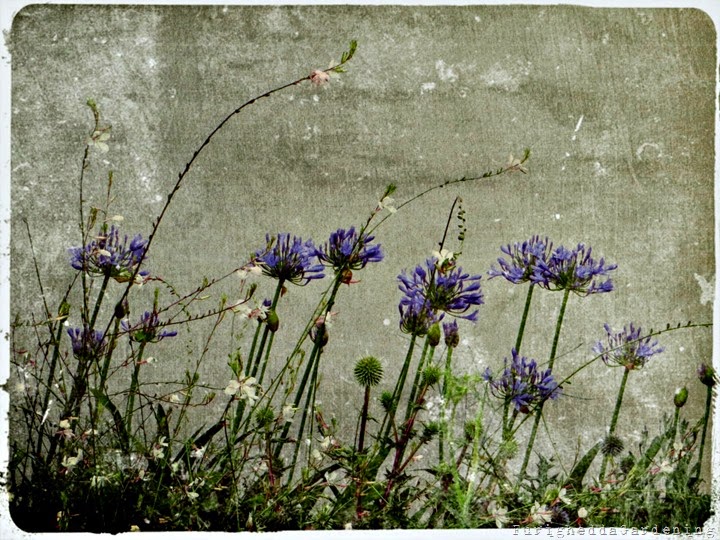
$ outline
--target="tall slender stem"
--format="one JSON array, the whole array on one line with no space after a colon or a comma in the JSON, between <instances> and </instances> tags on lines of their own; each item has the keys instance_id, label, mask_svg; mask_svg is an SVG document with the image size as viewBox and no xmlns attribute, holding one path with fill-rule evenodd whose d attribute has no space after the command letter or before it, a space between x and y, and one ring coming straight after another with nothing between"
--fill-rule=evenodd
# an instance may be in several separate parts
<instances>
[{"instance_id":1,"label":"tall slender stem","mask_svg":"<svg viewBox=\"0 0 720 540\"><path fill-rule=\"evenodd\" d=\"M698 470L698 478L702 469L702 463L705 444L707 431L712 405L712 387L708 385L707 390L705 412L703 422L703 429L702 433L700 446L699 450L697 466Z\"/></svg>"},{"instance_id":2,"label":"tall slender stem","mask_svg":"<svg viewBox=\"0 0 720 540\"><path fill-rule=\"evenodd\" d=\"M569 288L565 289L560 310L557 321L549 360L548 369L552 370L556 356L563 321L570 292ZM542 410L544 405L544 400L538 406L532 429L531 434L518 478L518 485L521 483L525 475L534 444L542 414Z\"/></svg>"},{"instance_id":3,"label":"tall slender stem","mask_svg":"<svg viewBox=\"0 0 720 540\"><path fill-rule=\"evenodd\" d=\"M413 356L417 335L413 334L406 355L400 374L393 393L389 409L385 415L379 433L382 433L383 438L387 438L394 421L396 409L403 389L411 361Z\"/></svg>"},{"instance_id":4,"label":"tall slender stem","mask_svg":"<svg viewBox=\"0 0 720 540\"><path fill-rule=\"evenodd\" d=\"M620 388L616 402L608 433L608 438L614 434L618 419L624 393L630 370L625 367ZM602 463L599 475L599 481L602 482L604 478L608 462L609 456L605 453Z\"/></svg>"},{"instance_id":5,"label":"tall slender stem","mask_svg":"<svg viewBox=\"0 0 720 540\"><path fill-rule=\"evenodd\" d=\"M528 289L524 308L515 344L515 351L519 354L523 338L530 307L533 293L535 285L531 283Z\"/></svg>"},{"instance_id":6,"label":"tall slender stem","mask_svg":"<svg viewBox=\"0 0 720 540\"><path fill-rule=\"evenodd\" d=\"M442 464L444 460L444 442L448 429L448 424L445 418L446 405L448 398L450 382L450 379L452 375L451 368L453 350L453 347L448 347L447 351L444 375L443 374L442 397L442 402L440 406L440 415L441 427L439 435L439 463Z\"/></svg>"}]
</instances>

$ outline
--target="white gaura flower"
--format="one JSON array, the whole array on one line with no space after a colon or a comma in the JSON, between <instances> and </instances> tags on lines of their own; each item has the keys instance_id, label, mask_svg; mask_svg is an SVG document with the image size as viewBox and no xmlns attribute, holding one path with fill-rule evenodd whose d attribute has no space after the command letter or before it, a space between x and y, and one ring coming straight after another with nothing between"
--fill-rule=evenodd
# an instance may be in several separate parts
<instances>
[{"instance_id":1,"label":"white gaura flower","mask_svg":"<svg viewBox=\"0 0 720 540\"><path fill-rule=\"evenodd\" d=\"M187 497L192 501L193 501L199 497L199 494L193 491L189 492L187 492Z\"/></svg>"},{"instance_id":2,"label":"white gaura flower","mask_svg":"<svg viewBox=\"0 0 720 540\"><path fill-rule=\"evenodd\" d=\"M395 206L395 199L389 196L385 196L378 204L378 209L384 209L388 210L392 214L397 213L397 209Z\"/></svg>"},{"instance_id":3,"label":"white gaura flower","mask_svg":"<svg viewBox=\"0 0 720 540\"><path fill-rule=\"evenodd\" d=\"M583 519L587 518L588 514L588 510L583 507L582 507L578 509L578 517L582 519Z\"/></svg>"},{"instance_id":4,"label":"white gaura flower","mask_svg":"<svg viewBox=\"0 0 720 540\"><path fill-rule=\"evenodd\" d=\"M494 518L497 528L502 528L508 523L509 519L507 516L508 509L504 507L499 507L495 501L492 501L488 506L488 510L492 517Z\"/></svg>"},{"instance_id":5,"label":"white gaura flower","mask_svg":"<svg viewBox=\"0 0 720 540\"><path fill-rule=\"evenodd\" d=\"M284 421L289 423L293 421L293 419L294 415L297 410L297 408L296 408L291 405L285 405L282 410L282 416L284 420Z\"/></svg>"},{"instance_id":6,"label":"white gaura flower","mask_svg":"<svg viewBox=\"0 0 720 540\"><path fill-rule=\"evenodd\" d=\"M455 259L455 253L449 250L445 249L441 249L440 251L434 250L432 251L432 255L436 260L436 265L439 269L444 266L448 263L452 263Z\"/></svg>"},{"instance_id":7,"label":"white gaura flower","mask_svg":"<svg viewBox=\"0 0 720 540\"><path fill-rule=\"evenodd\" d=\"M191 457L195 459L202 459L206 450L206 446L198 448L194 448L191 452Z\"/></svg>"},{"instance_id":8,"label":"white gaura flower","mask_svg":"<svg viewBox=\"0 0 720 540\"><path fill-rule=\"evenodd\" d=\"M106 127L94 131L91 136L87 139L86 143L88 146L92 146L99 150L100 152L104 153L108 152L109 148L107 142L110 138L110 127Z\"/></svg>"},{"instance_id":9,"label":"white gaura flower","mask_svg":"<svg viewBox=\"0 0 720 540\"><path fill-rule=\"evenodd\" d=\"M69 472L72 468L76 466L82 461L83 457L83 453L82 449L78 449L78 452L76 456L67 456L62 459L61 465Z\"/></svg>"},{"instance_id":10,"label":"white gaura flower","mask_svg":"<svg viewBox=\"0 0 720 540\"><path fill-rule=\"evenodd\" d=\"M537 502L532 505L531 513L532 521L537 524L542 526L550 522L552 518L552 512L545 505L541 505Z\"/></svg>"},{"instance_id":11,"label":"white gaura flower","mask_svg":"<svg viewBox=\"0 0 720 540\"><path fill-rule=\"evenodd\" d=\"M238 391L240 389L241 385L240 381L236 380L231 380L228 384L224 390L224 393L231 396L235 395Z\"/></svg>"},{"instance_id":12,"label":"white gaura flower","mask_svg":"<svg viewBox=\"0 0 720 540\"><path fill-rule=\"evenodd\" d=\"M326 83L330 81L330 75L326 72L318 69L312 71L309 77L310 81L317 86L321 86Z\"/></svg>"}]
</instances>

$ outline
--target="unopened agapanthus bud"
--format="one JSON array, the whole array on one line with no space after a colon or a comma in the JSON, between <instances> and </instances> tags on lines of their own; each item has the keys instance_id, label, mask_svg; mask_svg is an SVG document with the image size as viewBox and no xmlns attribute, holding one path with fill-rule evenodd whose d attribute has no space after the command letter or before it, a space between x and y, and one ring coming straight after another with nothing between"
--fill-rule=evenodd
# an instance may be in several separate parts
<instances>
[{"instance_id":1,"label":"unopened agapanthus bud","mask_svg":"<svg viewBox=\"0 0 720 540\"><path fill-rule=\"evenodd\" d=\"M677 408L683 407L687 401L688 397L688 391L686 387L681 387L683 388L679 388L675 391L674 398L674 403Z\"/></svg>"},{"instance_id":2,"label":"unopened agapanthus bud","mask_svg":"<svg viewBox=\"0 0 720 540\"><path fill-rule=\"evenodd\" d=\"M704 362L699 365L697 372L698 377L703 384L709 387L713 387L715 384L715 372L712 366L708 365Z\"/></svg>"},{"instance_id":3,"label":"unopened agapanthus bud","mask_svg":"<svg viewBox=\"0 0 720 540\"><path fill-rule=\"evenodd\" d=\"M459 340L458 325L456 320L451 321L453 322L447 323L443 323L443 329L445 337L445 343L448 348L455 348L459 344Z\"/></svg>"},{"instance_id":4,"label":"unopened agapanthus bud","mask_svg":"<svg viewBox=\"0 0 720 540\"><path fill-rule=\"evenodd\" d=\"M429 329L427 335L428 340L428 344L432 347L436 347L439 343L442 335L439 323L435 322Z\"/></svg>"},{"instance_id":5,"label":"unopened agapanthus bud","mask_svg":"<svg viewBox=\"0 0 720 540\"><path fill-rule=\"evenodd\" d=\"M275 310L269 310L266 317L265 321L268 326L269 330L274 333L278 330L279 326L279 318Z\"/></svg>"}]
</instances>

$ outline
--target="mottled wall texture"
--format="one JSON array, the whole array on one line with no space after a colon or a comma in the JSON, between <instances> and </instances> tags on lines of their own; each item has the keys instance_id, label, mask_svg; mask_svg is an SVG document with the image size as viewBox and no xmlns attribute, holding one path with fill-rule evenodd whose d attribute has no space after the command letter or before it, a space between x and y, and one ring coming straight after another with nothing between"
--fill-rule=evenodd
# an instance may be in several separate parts
<instances>
[{"instance_id":1,"label":"mottled wall texture","mask_svg":"<svg viewBox=\"0 0 720 540\"><path fill-rule=\"evenodd\" d=\"M12 313L43 312L24 220L29 224L48 303L56 306L72 275L66 248L78 244L78 183L84 142L93 123L86 100L93 97L112 133L107 154L94 151L85 178L85 201L98 206L104 201L108 170L114 171L112 214L123 215L122 231L147 235L179 173L211 129L229 112L252 97L336 62L352 38L360 45L346 72L323 87L300 84L251 106L227 125L198 159L163 220L147 268L186 294L206 278L227 274L263 245L266 232L288 231L320 241L336 228L362 224L389 182L397 184L398 203L444 181L493 170L530 147L529 171L437 189L401 209L375 231L386 260L355 275L361 282L342 288L321 371L320 397L327 415L335 414L352 430L361 392L352 381L353 362L368 353L381 357L390 381L399 372L408 337L398 331L398 272L425 260L441 239L453 200L461 196L468 226L460 265L473 273L485 273L500 255L499 246L540 234L568 246L584 242L617 267L614 292L569 300L556 367L561 378L594 356L591 349L606 322L617 329L632 321L646 328L711 320L714 270L713 230L715 29L708 15L693 9L606 9L565 6L333 6L135 7L34 5L20 11L12 29ZM657 433L663 415L672 413L674 389L686 383L691 393L687 413L697 419L704 406L704 390L694 376L698 363L711 360L712 330L700 328L661 335L666 352L631 377L618 429L634 445L644 428ZM553 441L569 460L577 447L587 448L604 434L623 373L596 362L579 373L563 398L549 405ZM513 345L527 289L483 277L485 301L477 324L461 323L462 341L454 356L457 370L464 373L499 367ZM562 295L540 290L534 298L522 352L545 363ZM278 310L283 326L275 345L279 363L326 285L315 283L303 288L291 287ZM180 373L198 359L207 329L199 324L157 352L152 377L161 380ZM200 373L203 383L222 389L230 377L226 357L233 348L229 321L216 336ZM212 291L205 308L214 307L221 294L237 297L238 280L227 279ZM137 310L152 303L152 288L133 297ZM274 283L259 279L261 297L271 295ZM537 448L549 448L545 433Z\"/></svg>"}]
</instances>

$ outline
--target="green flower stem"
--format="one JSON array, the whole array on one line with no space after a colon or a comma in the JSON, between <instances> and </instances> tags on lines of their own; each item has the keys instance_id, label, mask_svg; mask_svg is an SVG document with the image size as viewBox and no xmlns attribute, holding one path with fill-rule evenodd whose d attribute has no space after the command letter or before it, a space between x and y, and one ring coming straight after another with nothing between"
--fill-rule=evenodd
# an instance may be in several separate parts
<instances>
[{"instance_id":1,"label":"green flower stem","mask_svg":"<svg viewBox=\"0 0 720 540\"><path fill-rule=\"evenodd\" d=\"M110 278L109 271L106 271L103 280L95 305L91 319L89 325L89 331L92 332L94 328L99 312Z\"/></svg>"},{"instance_id":2,"label":"green flower stem","mask_svg":"<svg viewBox=\"0 0 720 540\"><path fill-rule=\"evenodd\" d=\"M615 406L609 429L608 436L612 436L614 434L618 419L624 393L630 370L625 367L622 380ZM606 454L603 459L599 475L599 481L602 482L604 478L609 457Z\"/></svg>"},{"instance_id":3,"label":"green flower stem","mask_svg":"<svg viewBox=\"0 0 720 540\"><path fill-rule=\"evenodd\" d=\"M429 339L426 338L420 360L416 371L407 405L404 419L407 421L412 411L415 401L415 396L419 388L422 372L426 363L430 363L434 355L435 346L429 345ZM398 394L398 401L400 397L400 394Z\"/></svg>"},{"instance_id":4,"label":"green flower stem","mask_svg":"<svg viewBox=\"0 0 720 540\"><path fill-rule=\"evenodd\" d=\"M318 351L314 365L309 389L307 393L299 427L298 434L288 478L292 480L294 473L301 445L302 445L305 425L309 415L312 419L315 399L315 387L316 389L320 354Z\"/></svg>"},{"instance_id":5,"label":"green flower stem","mask_svg":"<svg viewBox=\"0 0 720 540\"><path fill-rule=\"evenodd\" d=\"M390 408L385 415L379 433L383 433L383 438L386 439L389 435L391 428L394 423L395 414L399 399L403 389L409 368L412 359L416 341L418 336L413 333L405 359L392 396L392 400Z\"/></svg>"},{"instance_id":6,"label":"green flower stem","mask_svg":"<svg viewBox=\"0 0 720 540\"><path fill-rule=\"evenodd\" d=\"M702 469L703 456L706 438L708 424L709 422L712 405L712 387L708 386L707 391L705 411L703 422L703 428L699 450L698 461L696 466L698 470L698 478Z\"/></svg>"},{"instance_id":7,"label":"green flower stem","mask_svg":"<svg viewBox=\"0 0 720 540\"><path fill-rule=\"evenodd\" d=\"M528 289L523 313L517 335L515 346L515 351L519 354L524 334L524 332L528 316L534 289L534 284L531 283Z\"/></svg>"},{"instance_id":8,"label":"green flower stem","mask_svg":"<svg viewBox=\"0 0 720 540\"><path fill-rule=\"evenodd\" d=\"M537 433L544 404L544 400L538 406L530 437L518 478L518 485L522 482L527 469ZM552 345L548 369L552 370L556 356L559 338L570 292L569 287L565 290L560 310L556 324L555 332Z\"/></svg>"},{"instance_id":9,"label":"green flower stem","mask_svg":"<svg viewBox=\"0 0 720 540\"><path fill-rule=\"evenodd\" d=\"M132 376L125 416L126 420L126 432L129 438L131 436L132 420L133 415L134 399L135 395L137 392L139 384L138 378L143 354L146 343L141 343L136 357L134 363L134 368Z\"/></svg>"},{"instance_id":10,"label":"green flower stem","mask_svg":"<svg viewBox=\"0 0 720 540\"><path fill-rule=\"evenodd\" d=\"M253 337L249 354L248 355L248 361L245 366L245 375L250 377L250 372L252 365L252 359L254 358L257 345L263 325L261 321L257 321L257 325Z\"/></svg>"},{"instance_id":11,"label":"green flower stem","mask_svg":"<svg viewBox=\"0 0 720 540\"><path fill-rule=\"evenodd\" d=\"M444 460L444 440L446 436L448 428L445 418L445 405L447 402L449 393L450 379L452 375L451 366L452 361L453 347L448 347L447 351L444 374L443 373L442 398L441 411L440 415L441 421L441 427L439 435L439 463L442 464Z\"/></svg>"},{"instance_id":12,"label":"green flower stem","mask_svg":"<svg viewBox=\"0 0 720 540\"><path fill-rule=\"evenodd\" d=\"M109 367L113 352L117 342L117 337L120 325L120 319L116 319L114 324L113 335L113 339L109 342L102 367L100 371L100 378L98 388L102 391L104 391L105 384L107 380L107 375Z\"/></svg>"},{"instance_id":13,"label":"green flower stem","mask_svg":"<svg viewBox=\"0 0 720 540\"><path fill-rule=\"evenodd\" d=\"M361 420L360 424L357 448L357 453L362 453L364 449L364 443L367 420L368 414L370 394L370 386L365 386L363 405L361 415Z\"/></svg>"},{"instance_id":14,"label":"green flower stem","mask_svg":"<svg viewBox=\"0 0 720 540\"><path fill-rule=\"evenodd\" d=\"M64 327L62 322L58 322L57 332L55 337L53 355L51 361L46 388L44 397L43 398L43 405L41 410L41 414L44 414L48 409L50 401L50 397L52 390L52 383L54 379L54 376L59 355L59 345L62 333ZM44 440L42 436L38 436L37 443L37 454L40 455L41 453Z\"/></svg>"},{"instance_id":15,"label":"green flower stem","mask_svg":"<svg viewBox=\"0 0 720 540\"><path fill-rule=\"evenodd\" d=\"M270 327L266 324L263 333L251 372L251 376L255 377L261 362L270 331ZM280 297L280 295L284 285L284 279L279 279L271 305L268 311L270 312L275 310ZM265 363L267 362L269 351L265 358ZM268 349L270 349L272 343L271 339ZM265 366L263 365L262 371L265 372Z\"/></svg>"}]
</instances>

